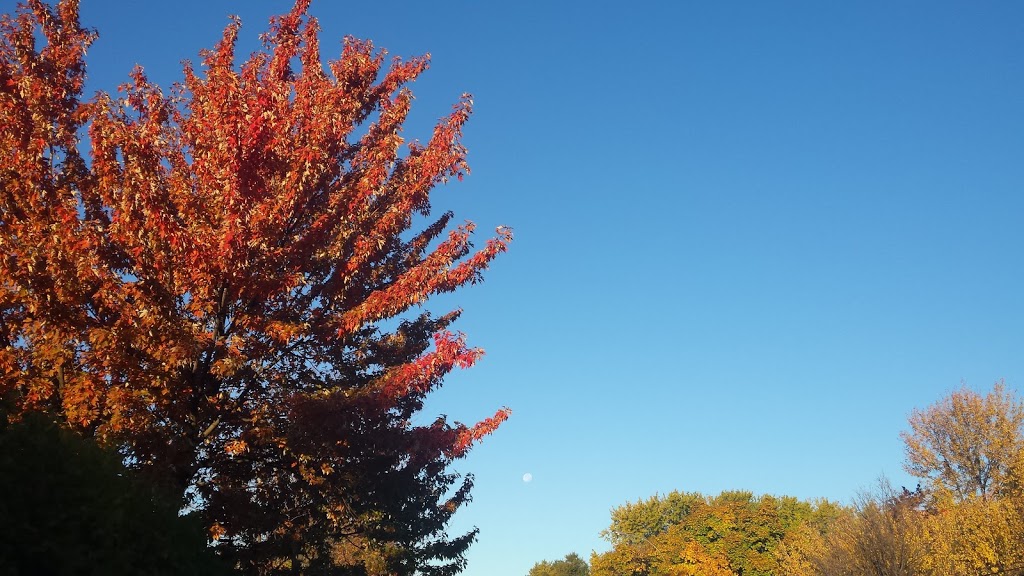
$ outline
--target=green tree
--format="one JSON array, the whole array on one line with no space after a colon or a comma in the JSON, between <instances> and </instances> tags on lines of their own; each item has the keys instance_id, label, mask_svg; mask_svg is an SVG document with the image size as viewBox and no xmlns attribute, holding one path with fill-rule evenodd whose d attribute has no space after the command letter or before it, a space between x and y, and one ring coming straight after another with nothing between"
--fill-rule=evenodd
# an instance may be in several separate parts
<instances>
[{"instance_id":1,"label":"green tree","mask_svg":"<svg viewBox=\"0 0 1024 576\"><path fill-rule=\"evenodd\" d=\"M590 572L589 566L580 556L575 553L570 553L563 559L550 562L548 561L543 561L536 564L530 569L527 576L589 576Z\"/></svg>"},{"instance_id":2,"label":"green tree","mask_svg":"<svg viewBox=\"0 0 1024 576\"><path fill-rule=\"evenodd\" d=\"M622 544L636 544L665 531L671 525L683 522L695 509L706 504L706 498L702 494L694 492L690 493L677 491L673 491L665 496L656 495L644 500L633 502L614 508L611 512L611 525L600 534L614 546Z\"/></svg>"},{"instance_id":3,"label":"green tree","mask_svg":"<svg viewBox=\"0 0 1024 576\"><path fill-rule=\"evenodd\" d=\"M612 576L620 574L634 574L640 576L656 576L672 574L731 573L749 576L770 576L786 574L782 567L785 555L781 545L786 536L823 511L829 511L835 506L827 502L803 502L791 497L757 496L747 491L726 491L714 497L693 493L676 492L625 505L612 510L612 525L601 534L613 545L611 551L591 556L591 568L595 576Z\"/></svg>"},{"instance_id":4,"label":"green tree","mask_svg":"<svg viewBox=\"0 0 1024 576\"><path fill-rule=\"evenodd\" d=\"M15 576L48 575L213 575L230 573L207 545L204 527L195 514L179 516L176 496L159 490L120 463L120 455L104 449L39 413L0 429L0 574Z\"/></svg>"}]
</instances>

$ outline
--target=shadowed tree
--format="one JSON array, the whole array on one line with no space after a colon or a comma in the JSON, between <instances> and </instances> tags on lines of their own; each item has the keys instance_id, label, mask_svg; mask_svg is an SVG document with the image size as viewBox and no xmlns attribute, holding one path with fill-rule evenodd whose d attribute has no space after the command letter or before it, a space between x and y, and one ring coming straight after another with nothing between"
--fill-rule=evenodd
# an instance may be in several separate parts
<instances>
[{"instance_id":1,"label":"shadowed tree","mask_svg":"<svg viewBox=\"0 0 1024 576\"><path fill-rule=\"evenodd\" d=\"M0 530L0 573L5 575L72 574L86 576L151 574L161 576L226 575L232 573L206 545L205 529L194 515L179 516L177 498L143 481L122 465L118 454L100 448L95 443L57 425L44 414L32 414L11 426L0 425Z\"/></svg>"}]
</instances>

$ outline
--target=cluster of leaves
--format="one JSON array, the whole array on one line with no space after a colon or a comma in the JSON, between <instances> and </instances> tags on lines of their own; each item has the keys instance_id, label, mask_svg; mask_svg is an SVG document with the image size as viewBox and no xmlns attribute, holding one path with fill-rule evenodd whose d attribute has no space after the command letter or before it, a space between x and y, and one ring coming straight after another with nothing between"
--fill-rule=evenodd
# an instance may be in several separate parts
<instances>
[{"instance_id":1,"label":"cluster of leaves","mask_svg":"<svg viewBox=\"0 0 1024 576\"><path fill-rule=\"evenodd\" d=\"M426 144L404 142L400 132L413 98L407 85L427 68L427 58L386 63L369 42L346 38L340 58L322 64L316 19L306 15L309 0L298 0L290 12L272 20L261 50L239 65L234 56L241 22L232 20L215 48L203 52L200 69L186 63L183 82L166 93L137 68L117 97L102 93L84 102L85 52L97 35L79 24L77 0L62 0L56 7L30 0L0 23L0 394L10 403L12 417L45 410L85 436L118 448L130 466L181 497L181 505L197 511L221 555L254 574L316 572L352 565L367 573L450 574L459 570L475 532L449 537L444 530L450 518L468 499L473 479L450 472L448 467L507 417L507 410L469 426L441 418L428 425L412 424L426 397L456 367L469 367L483 354L450 329L459 311L435 316L417 309L427 298L480 280L482 272L512 238L504 227L477 252L471 246L472 223L450 229L451 212L416 230L413 222L430 214L430 190L468 170L460 134L472 108L468 95L440 122Z\"/></svg>"},{"instance_id":2,"label":"cluster of leaves","mask_svg":"<svg viewBox=\"0 0 1024 576\"><path fill-rule=\"evenodd\" d=\"M903 434L907 457L905 469L923 482L914 490L896 490L883 480L877 490L860 495L850 507L824 501L804 502L791 498L755 497L749 492L725 492L715 497L677 492L614 508L611 525L602 535L612 544L612 550L591 556L590 570L596 576L629 574L636 576L690 575L721 576L954 576L1019 573L1024 566L1024 402L999 382L987 395L963 388L924 410L915 410L910 418L910 430Z\"/></svg>"}]
</instances>

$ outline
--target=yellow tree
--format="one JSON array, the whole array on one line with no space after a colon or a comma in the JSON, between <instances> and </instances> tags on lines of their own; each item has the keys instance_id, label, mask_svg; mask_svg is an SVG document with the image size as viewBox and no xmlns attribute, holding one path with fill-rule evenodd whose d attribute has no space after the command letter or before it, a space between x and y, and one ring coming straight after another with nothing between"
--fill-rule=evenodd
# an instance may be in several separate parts
<instances>
[{"instance_id":1,"label":"yellow tree","mask_svg":"<svg viewBox=\"0 0 1024 576\"><path fill-rule=\"evenodd\" d=\"M1024 531L1024 516L1020 500L1016 498L1003 498L987 501L975 498L929 515L924 521L923 525L927 541L927 552L920 572L929 576L957 576L963 574L994 574L1005 573L1017 567L1024 566L1024 544L1020 536Z\"/></svg>"},{"instance_id":2,"label":"yellow tree","mask_svg":"<svg viewBox=\"0 0 1024 576\"><path fill-rule=\"evenodd\" d=\"M665 554L655 566L654 574L663 574L667 576L732 576L736 573L730 568L729 560L722 554L709 551L704 545L689 539L689 535L679 526L673 526L660 540L662 545L676 551L674 554Z\"/></svg>"},{"instance_id":3,"label":"yellow tree","mask_svg":"<svg viewBox=\"0 0 1024 576\"><path fill-rule=\"evenodd\" d=\"M825 544L824 536L810 525L805 523L798 526L787 534L777 548L776 553L781 571L790 576L817 576L818 572L815 559L823 556Z\"/></svg>"},{"instance_id":4,"label":"yellow tree","mask_svg":"<svg viewBox=\"0 0 1024 576\"><path fill-rule=\"evenodd\" d=\"M1019 484L1016 473L1024 447L1022 428L1024 424L1024 404L1000 382L985 396L965 387L922 411L915 410L909 420L910 430L900 434L905 442L906 458L905 469L911 474L922 479L937 496L947 495L960 502L975 497L985 500L1015 492Z\"/></svg>"},{"instance_id":5,"label":"yellow tree","mask_svg":"<svg viewBox=\"0 0 1024 576\"><path fill-rule=\"evenodd\" d=\"M831 553L827 547L829 537L836 528L844 525L854 513L853 509L824 500L813 502L813 510L808 518L789 529L774 552L779 568L779 573L789 576L817 576L825 571L820 568L826 564L825 558Z\"/></svg>"},{"instance_id":6,"label":"yellow tree","mask_svg":"<svg viewBox=\"0 0 1024 576\"><path fill-rule=\"evenodd\" d=\"M922 493L903 490L897 493L884 479L879 485L879 493L862 495L855 504L851 513L841 515L830 528L824 539L824 546L815 545L808 548L810 562L819 574L826 576L915 576L920 574L926 552L923 533L923 521L926 513L921 508L923 497Z\"/></svg>"}]
</instances>

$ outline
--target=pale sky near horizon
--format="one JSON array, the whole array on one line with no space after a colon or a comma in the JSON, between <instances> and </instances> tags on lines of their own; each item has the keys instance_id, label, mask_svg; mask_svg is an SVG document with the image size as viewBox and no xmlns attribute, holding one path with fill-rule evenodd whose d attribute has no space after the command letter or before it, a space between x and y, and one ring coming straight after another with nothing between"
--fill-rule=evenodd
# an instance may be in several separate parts
<instances>
[{"instance_id":1,"label":"pale sky near horizon","mask_svg":"<svg viewBox=\"0 0 1024 576\"><path fill-rule=\"evenodd\" d=\"M426 306L431 309L465 308L458 327L488 354L476 367L453 376L427 406L426 422L440 412L469 423L508 405L514 416L454 469L475 475L474 501L459 514L452 530L481 528L465 573L472 576L524 576L535 562L607 549L598 534L609 522L609 508L674 489L712 494L728 489L847 501L882 475L907 486L899 435L911 410L934 402L963 383L986 391L999 378L1024 391L1021 223L1024 201L1024 4L1009 2L636 1L390 2L313 1L325 56L336 56L344 34L367 38L396 56L432 55L432 68L412 86L417 97L406 136L423 139L463 92L473 92L476 108L465 135L473 174L435 191L434 206L478 223L480 243L498 225L513 226L517 239L486 275L486 282ZM241 54L255 49L269 15L289 9L287 0L219 0L133 3L83 0L83 22L101 33L89 55L89 90L114 90L137 62L162 86L181 78L180 61L216 43L230 13L242 16ZM0 13L13 10L13 0L0 0Z\"/></svg>"}]
</instances>

